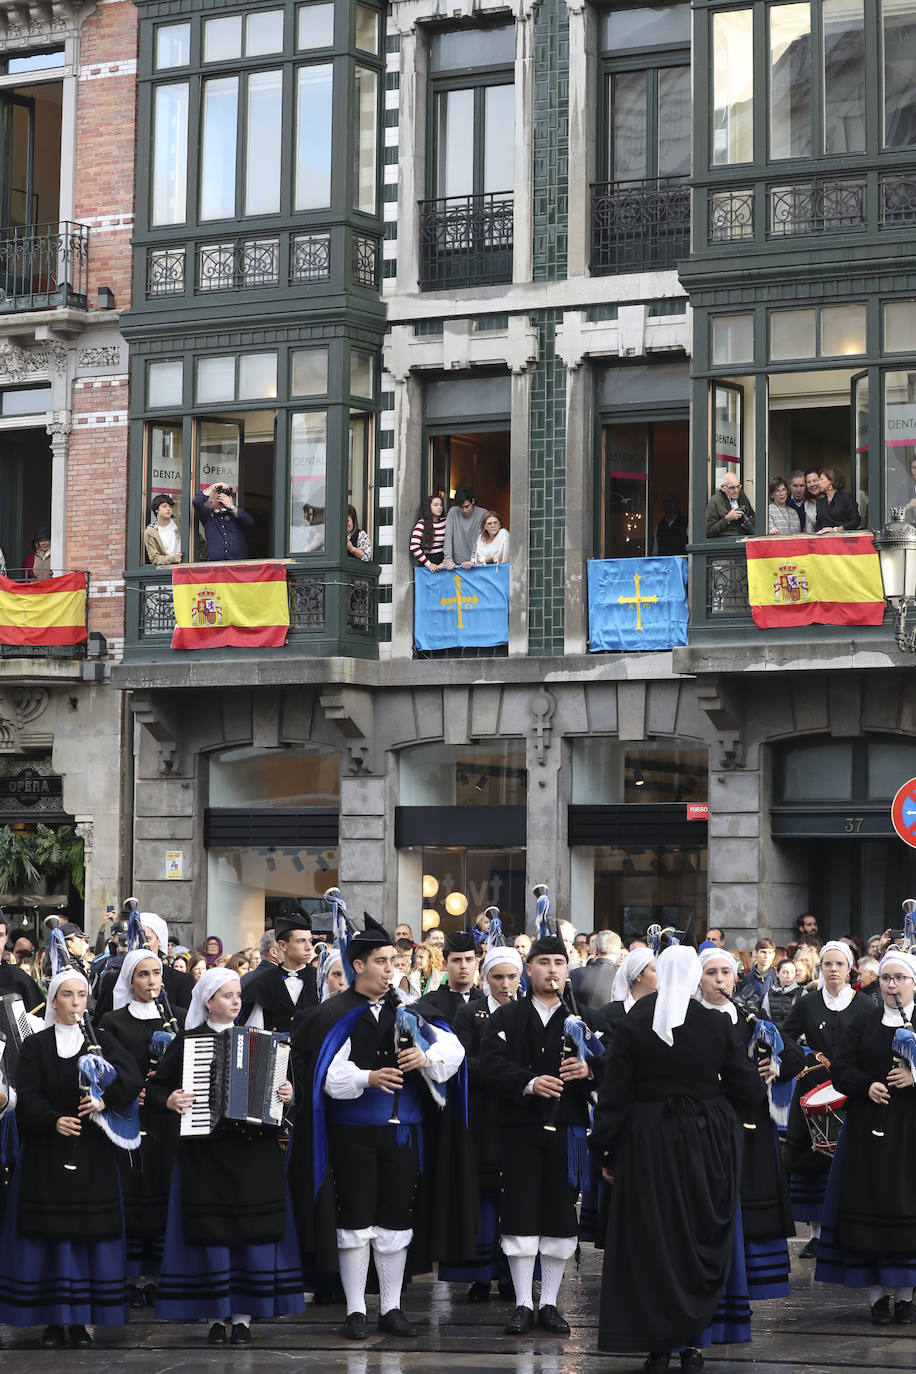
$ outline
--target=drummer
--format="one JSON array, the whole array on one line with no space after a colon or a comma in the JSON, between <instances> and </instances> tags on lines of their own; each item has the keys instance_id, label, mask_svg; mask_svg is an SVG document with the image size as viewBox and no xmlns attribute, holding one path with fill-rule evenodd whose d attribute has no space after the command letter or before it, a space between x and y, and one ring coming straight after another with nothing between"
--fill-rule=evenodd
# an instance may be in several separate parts
<instances>
[{"instance_id":1,"label":"drummer","mask_svg":"<svg viewBox=\"0 0 916 1374\"><path fill-rule=\"evenodd\" d=\"M813 1150L811 1137L800 1103L800 1097L830 1079L830 1065L842 1033L851 1025L860 1025L874 1010L874 1004L869 997L857 995L849 982L853 959L850 947L845 942L829 941L821 949L820 974L817 990L797 1002L782 1027L783 1041L804 1041L807 1051L807 1062L799 1081L790 1111L786 1142L786 1163L789 1174L789 1189L794 1219L810 1223L811 1238L800 1254L801 1259L817 1256L822 1213L830 1162L830 1156Z\"/></svg>"},{"instance_id":2,"label":"drummer","mask_svg":"<svg viewBox=\"0 0 916 1374\"><path fill-rule=\"evenodd\" d=\"M867 1289L871 1320L875 1325L913 1323L913 1286L916 1281L916 1180L909 1165L916 1140L916 1099L912 1063L895 1054L895 1038L901 1027L912 1029L916 980L916 957L890 949L881 962L878 975L883 1004L845 1034L831 1064L833 1085L846 1095L846 1121L835 1153L824 1208L822 1236L815 1277L820 1281ZM880 1180L880 1188L862 1189L863 1180Z\"/></svg>"}]
</instances>

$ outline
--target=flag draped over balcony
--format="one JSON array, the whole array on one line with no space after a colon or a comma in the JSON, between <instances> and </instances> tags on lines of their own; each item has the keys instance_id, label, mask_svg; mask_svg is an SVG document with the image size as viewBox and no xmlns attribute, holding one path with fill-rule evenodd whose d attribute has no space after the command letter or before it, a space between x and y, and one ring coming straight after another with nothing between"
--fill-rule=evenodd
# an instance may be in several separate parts
<instances>
[{"instance_id":1,"label":"flag draped over balcony","mask_svg":"<svg viewBox=\"0 0 916 1374\"><path fill-rule=\"evenodd\" d=\"M881 625L884 617L884 595L878 555L870 533L859 533L748 539L746 545L749 602L755 624L761 629L812 624L857 625Z\"/></svg>"},{"instance_id":2,"label":"flag draped over balcony","mask_svg":"<svg viewBox=\"0 0 916 1374\"><path fill-rule=\"evenodd\" d=\"M283 647L290 626L285 562L193 564L173 567L173 603L176 626L171 641L172 649L192 649L234 647Z\"/></svg>"},{"instance_id":3,"label":"flag draped over balcony","mask_svg":"<svg viewBox=\"0 0 916 1374\"><path fill-rule=\"evenodd\" d=\"M590 651L617 651L662 650L687 643L688 612L687 589L687 560L681 556L603 560L589 560L587 566Z\"/></svg>"},{"instance_id":4,"label":"flag draped over balcony","mask_svg":"<svg viewBox=\"0 0 916 1374\"><path fill-rule=\"evenodd\" d=\"M38 646L63 646L81 644L87 639L86 608L88 578L86 572L71 572L40 581L24 583L0 576L0 643L7 645Z\"/></svg>"},{"instance_id":5,"label":"flag draped over balcony","mask_svg":"<svg viewBox=\"0 0 916 1374\"><path fill-rule=\"evenodd\" d=\"M424 568L415 569L415 597L414 638L417 649L426 651L452 648L497 646L508 642L509 620L509 565L499 564L432 573Z\"/></svg>"}]
</instances>

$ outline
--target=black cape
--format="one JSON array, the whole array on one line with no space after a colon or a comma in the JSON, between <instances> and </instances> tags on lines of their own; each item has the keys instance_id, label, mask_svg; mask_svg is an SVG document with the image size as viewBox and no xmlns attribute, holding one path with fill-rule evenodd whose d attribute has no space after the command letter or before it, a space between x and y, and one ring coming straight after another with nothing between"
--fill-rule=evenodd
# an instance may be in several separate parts
<instances>
[{"instance_id":1,"label":"black cape","mask_svg":"<svg viewBox=\"0 0 916 1374\"><path fill-rule=\"evenodd\" d=\"M460 994L452 991L446 983L411 1004L411 1009L428 1020L435 1019L441 1020L451 1027L454 1025L456 1016L461 1008L482 1002L486 1008L486 1000L481 990L471 987L467 1004Z\"/></svg>"},{"instance_id":2,"label":"black cape","mask_svg":"<svg viewBox=\"0 0 916 1374\"><path fill-rule=\"evenodd\" d=\"M292 1038L294 1075L297 1095L293 1132L289 1149L289 1181L304 1271L313 1277L338 1272L332 1157L328 1157L327 1169L316 1195L313 1165L314 1124L313 1097L322 1087L316 1080L316 1069L327 1068L326 1038L341 1036L336 1024L361 1007L369 1017L368 999L349 988L298 1019ZM476 1192L463 1103L457 1102L457 1076L449 1082L448 1104L441 1112L433 1103L424 1083L419 1092L424 1105L423 1162L415 1207L413 1234L406 1268L411 1275L429 1272L434 1259L454 1262L473 1252L476 1217Z\"/></svg>"},{"instance_id":3,"label":"black cape","mask_svg":"<svg viewBox=\"0 0 916 1374\"><path fill-rule=\"evenodd\" d=\"M114 988L126 955L118 954L109 957L98 978L94 1014L94 1019L100 1021L112 1011ZM174 969L163 962L163 988L173 1010L187 1010L195 982L190 975Z\"/></svg>"},{"instance_id":4,"label":"black cape","mask_svg":"<svg viewBox=\"0 0 916 1374\"><path fill-rule=\"evenodd\" d=\"M468 1102L470 1135L473 1159L479 1187L482 1191L494 1192L498 1190L501 1176L499 1138L498 1097L482 1071L480 1052L482 1039L490 1014L486 998L460 1006L456 1014L453 1029L464 1047L468 1069Z\"/></svg>"},{"instance_id":5,"label":"black cape","mask_svg":"<svg viewBox=\"0 0 916 1374\"><path fill-rule=\"evenodd\" d=\"M239 1024L247 1024L254 1006L262 1007L265 1029L290 1032L297 1018L309 1008L318 1006L317 973L313 965L306 965L301 971L302 991L296 1004L291 1000L285 982L288 972L278 965L263 959L258 966L241 979L242 1007L238 1020Z\"/></svg>"},{"instance_id":6,"label":"black cape","mask_svg":"<svg viewBox=\"0 0 916 1374\"><path fill-rule=\"evenodd\" d=\"M690 1002L683 1025L674 1030L674 1044L669 1048L651 1029L657 994L641 998L617 1027L606 1055L591 1143L614 1172L601 1290L598 1346L607 1351L671 1350L694 1343L713 1317L729 1272L741 1166L741 1129L736 1114L756 1110L765 1098L765 1089L726 1017Z\"/></svg>"},{"instance_id":7,"label":"black cape","mask_svg":"<svg viewBox=\"0 0 916 1374\"><path fill-rule=\"evenodd\" d=\"M0 995L16 994L22 999L26 1011L42 1014L45 1003L45 995L34 980L16 964L0 964Z\"/></svg>"}]
</instances>

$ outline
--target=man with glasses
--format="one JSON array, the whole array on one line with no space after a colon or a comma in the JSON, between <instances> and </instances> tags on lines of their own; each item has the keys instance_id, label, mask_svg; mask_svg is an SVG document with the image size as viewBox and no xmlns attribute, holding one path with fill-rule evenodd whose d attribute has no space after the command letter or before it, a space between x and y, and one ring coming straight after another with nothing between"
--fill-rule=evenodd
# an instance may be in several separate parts
<instances>
[{"instance_id":1,"label":"man with glasses","mask_svg":"<svg viewBox=\"0 0 916 1374\"><path fill-rule=\"evenodd\" d=\"M711 538L726 536L745 536L754 534L755 515L754 510L746 496L742 493L739 481L735 474L726 471L718 490L709 501L706 512L706 537Z\"/></svg>"},{"instance_id":2,"label":"man with glasses","mask_svg":"<svg viewBox=\"0 0 916 1374\"><path fill-rule=\"evenodd\" d=\"M482 516L480 509L476 507L474 495L470 489L462 487L456 491L454 501L446 516L444 539L444 565L450 572L458 565L465 569L471 569L480 529Z\"/></svg>"}]
</instances>

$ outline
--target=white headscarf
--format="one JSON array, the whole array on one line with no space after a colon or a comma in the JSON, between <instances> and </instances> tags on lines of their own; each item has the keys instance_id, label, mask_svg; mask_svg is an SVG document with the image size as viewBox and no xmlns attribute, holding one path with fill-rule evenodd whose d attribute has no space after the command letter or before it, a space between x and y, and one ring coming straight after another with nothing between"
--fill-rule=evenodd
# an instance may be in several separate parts
<instances>
[{"instance_id":1,"label":"white headscarf","mask_svg":"<svg viewBox=\"0 0 916 1374\"><path fill-rule=\"evenodd\" d=\"M88 982L84 976L72 967L63 970L52 978L47 990L47 998L44 1015L44 1026L48 1027L57 1024L57 1015L53 1005L53 1001L59 989L64 982L72 980L82 983L88 992Z\"/></svg>"},{"instance_id":2,"label":"white headscarf","mask_svg":"<svg viewBox=\"0 0 916 1374\"><path fill-rule=\"evenodd\" d=\"M204 1024L208 1018L206 1004L223 985L230 981L239 981L239 976L236 971L221 967L217 967L206 970L195 984L185 1022L185 1029L190 1030Z\"/></svg>"},{"instance_id":3,"label":"white headscarf","mask_svg":"<svg viewBox=\"0 0 916 1374\"><path fill-rule=\"evenodd\" d=\"M916 958L911 954L894 950L888 950L882 958L879 965L879 977L886 966L896 964L904 967L916 980ZM897 1008L888 1006L884 1001L882 993L881 1005L882 1009L882 1024L893 1026L902 1026L905 1018ZM916 989L912 989L906 998L900 995L900 1002L904 1013L910 1011L916 993Z\"/></svg>"},{"instance_id":4,"label":"white headscarf","mask_svg":"<svg viewBox=\"0 0 916 1374\"><path fill-rule=\"evenodd\" d=\"M618 969L613 988L611 1001L625 1001L635 981L655 958L652 950L648 948L637 948L628 954Z\"/></svg>"},{"instance_id":5,"label":"white headscarf","mask_svg":"<svg viewBox=\"0 0 916 1374\"><path fill-rule=\"evenodd\" d=\"M113 990L112 1002L114 1010L118 1010L126 1006L133 998L131 986L133 976L138 964L145 959L152 959L159 965L160 973L162 969L162 962L160 958L147 949L140 949L128 953L125 957Z\"/></svg>"},{"instance_id":6,"label":"white headscarf","mask_svg":"<svg viewBox=\"0 0 916 1374\"><path fill-rule=\"evenodd\" d=\"M673 1030L684 1023L688 1006L697 988L702 970L702 966L695 950L688 946L669 946L656 959L658 989L652 1027L657 1036L669 1046L673 1046Z\"/></svg>"},{"instance_id":7,"label":"white headscarf","mask_svg":"<svg viewBox=\"0 0 916 1374\"><path fill-rule=\"evenodd\" d=\"M853 965L853 956L849 945L841 941L828 941L822 947L819 954L819 962L822 964L824 956L831 951L837 951L843 953L847 960L850 971ZM817 986L818 990L823 990L825 987L825 976L821 970Z\"/></svg>"},{"instance_id":8,"label":"white headscarf","mask_svg":"<svg viewBox=\"0 0 916 1374\"><path fill-rule=\"evenodd\" d=\"M485 996L489 997L490 993L488 978L489 971L495 966L502 964L511 964L521 976L522 970L522 960L520 954L513 947L507 946L493 948L485 955L482 966L482 989Z\"/></svg>"},{"instance_id":9,"label":"white headscarf","mask_svg":"<svg viewBox=\"0 0 916 1374\"><path fill-rule=\"evenodd\" d=\"M150 912L140 912L139 917L140 925L151 931L158 937L160 951L166 954L168 947L168 927L166 921L157 914Z\"/></svg>"},{"instance_id":10,"label":"white headscarf","mask_svg":"<svg viewBox=\"0 0 916 1374\"><path fill-rule=\"evenodd\" d=\"M324 1002L330 999L331 995L327 980L327 976L334 963L342 963L341 949L333 947L327 950L324 958L320 962L322 966L319 971L321 978L321 992L320 1001Z\"/></svg>"},{"instance_id":11,"label":"white headscarf","mask_svg":"<svg viewBox=\"0 0 916 1374\"><path fill-rule=\"evenodd\" d=\"M916 957L909 953L891 949L887 951L880 961L878 973L879 977L887 965L894 963L902 965L916 980Z\"/></svg>"}]
</instances>

